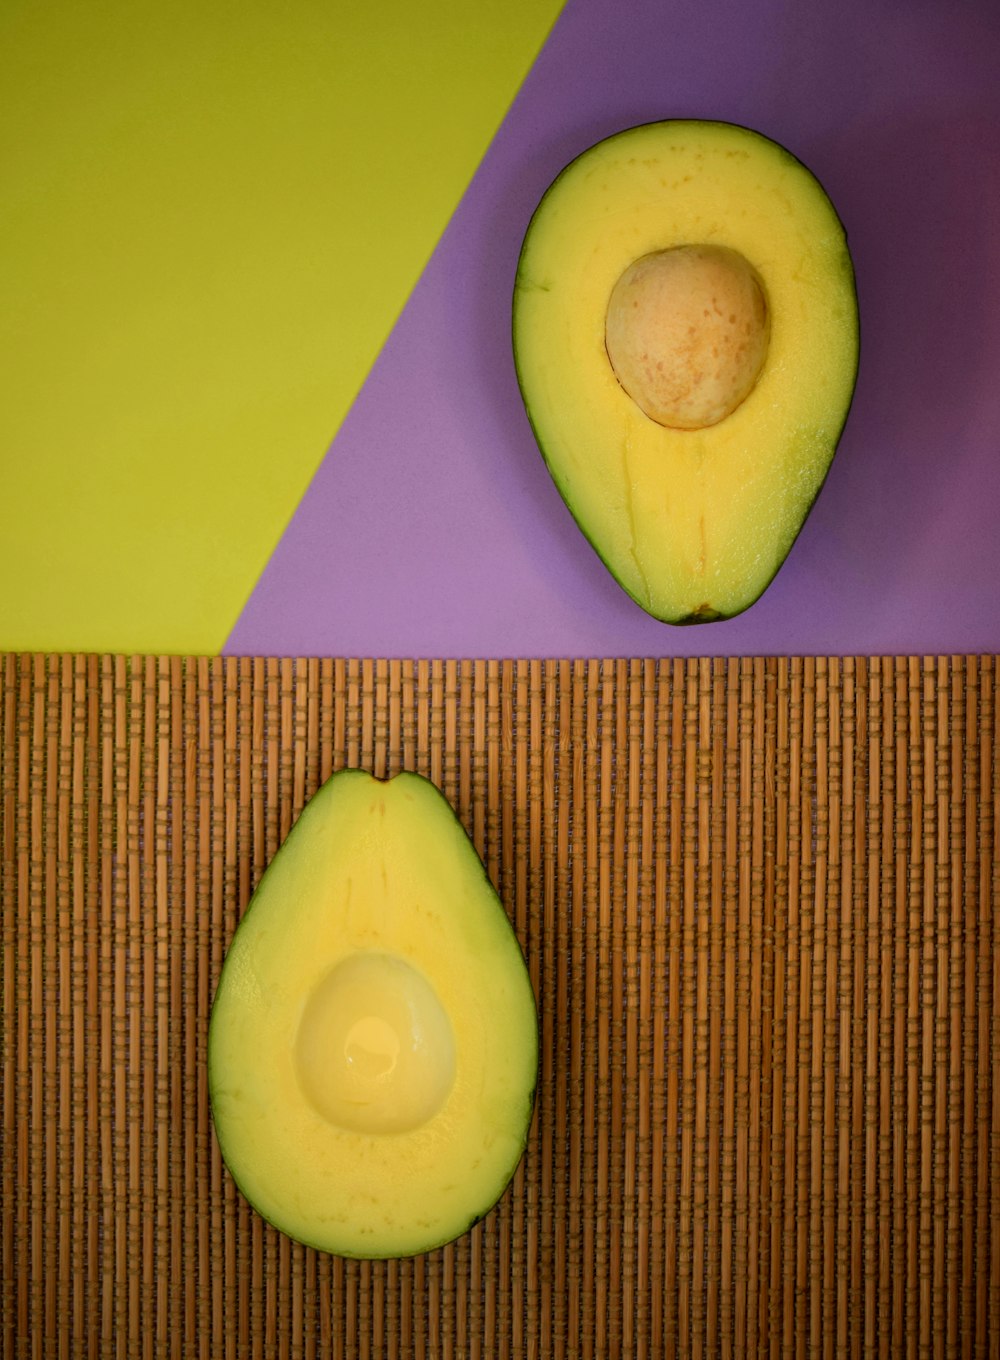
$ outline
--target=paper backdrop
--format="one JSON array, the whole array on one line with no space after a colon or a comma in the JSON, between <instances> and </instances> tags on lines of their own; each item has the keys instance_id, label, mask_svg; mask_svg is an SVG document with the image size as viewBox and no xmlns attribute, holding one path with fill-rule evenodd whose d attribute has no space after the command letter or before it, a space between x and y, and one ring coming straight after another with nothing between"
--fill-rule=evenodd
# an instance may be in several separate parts
<instances>
[{"instance_id":1,"label":"paper backdrop","mask_svg":"<svg viewBox=\"0 0 1000 1360\"><path fill-rule=\"evenodd\" d=\"M47 0L0 9L0 647L219 651L452 213L555 16L559 0L381 0L376 6L333 0Z\"/></svg>"},{"instance_id":2,"label":"paper backdrop","mask_svg":"<svg viewBox=\"0 0 1000 1360\"><path fill-rule=\"evenodd\" d=\"M1000 651L1000 164L1000 11L988 3L763 3L570 0L556 20L556 3L385 5L296 4L19 7L0 18L3 274L0 440L0 647L405 656ZM673 116L719 118L750 125L787 146L819 176L845 223L856 266L862 324L861 370L853 408L825 489L783 569L762 599L737 620L677 630L646 617L609 576L563 506L538 455L517 392L510 349L510 299L520 240L539 197L563 164L599 138L638 122Z\"/></svg>"}]
</instances>

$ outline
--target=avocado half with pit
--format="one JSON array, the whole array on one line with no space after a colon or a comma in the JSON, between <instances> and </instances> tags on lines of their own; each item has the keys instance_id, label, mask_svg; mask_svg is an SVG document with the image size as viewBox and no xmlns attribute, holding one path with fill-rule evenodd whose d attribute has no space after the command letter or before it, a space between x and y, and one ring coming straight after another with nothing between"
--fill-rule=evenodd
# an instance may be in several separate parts
<instances>
[{"instance_id":1,"label":"avocado half with pit","mask_svg":"<svg viewBox=\"0 0 1000 1360\"><path fill-rule=\"evenodd\" d=\"M705 622L737 615L760 597L789 553L827 473L851 405L858 366L859 329L854 273L843 225L819 182L790 152L755 131L727 123L673 120L639 126L610 137L580 155L554 181L532 217L520 253L513 302L513 343L517 377L531 426L554 481L579 526L622 587L647 613L671 623Z\"/></svg>"},{"instance_id":2,"label":"avocado half with pit","mask_svg":"<svg viewBox=\"0 0 1000 1360\"><path fill-rule=\"evenodd\" d=\"M425 778L408 772L382 782L359 770L335 773L312 798L266 871L236 931L223 965L210 1021L207 1070L213 1117L223 1159L246 1198L264 1218L296 1240L334 1254L363 1258L410 1257L457 1238L488 1212L504 1192L524 1152L532 1114L538 1055L537 1014L530 979L516 935L472 843L441 792Z\"/></svg>"}]
</instances>

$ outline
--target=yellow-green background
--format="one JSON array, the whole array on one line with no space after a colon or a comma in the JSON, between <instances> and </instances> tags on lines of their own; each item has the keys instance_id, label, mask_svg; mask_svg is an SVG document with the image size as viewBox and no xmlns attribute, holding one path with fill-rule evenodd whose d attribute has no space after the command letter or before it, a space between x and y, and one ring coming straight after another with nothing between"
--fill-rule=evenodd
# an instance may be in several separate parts
<instances>
[{"instance_id":1,"label":"yellow-green background","mask_svg":"<svg viewBox=\"0 0 1000 1360\"><path fill-rule=\"evenodd\" d=\"M264 0L43 2L0 5L0 648L218 652L555 18L562 0L386 0L374 5Z\"/></svg>"}]
</instances>

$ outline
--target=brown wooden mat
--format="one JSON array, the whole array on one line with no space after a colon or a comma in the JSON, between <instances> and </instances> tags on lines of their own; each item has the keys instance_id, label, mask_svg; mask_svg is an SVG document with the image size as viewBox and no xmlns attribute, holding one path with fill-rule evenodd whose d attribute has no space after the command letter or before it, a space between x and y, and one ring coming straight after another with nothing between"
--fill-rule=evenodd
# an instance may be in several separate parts
<instances>
[{"instance_id":1,"label":"brown wooden mat","mask_svg":"<svg viewBox=\"0 0 1000 1360\"><path fill-rule=\"evenodd\" d=\"M641 1357L680 1355L998 1355L1000 1341L1000 856L996 658L412 663L11 656L0 658L2 837L2 1338L6 1355ZM213 1139L203 1060L210 1003L227 941L256 881L307 798L329 772L348 763L385 775L406 766L431 776L452 801L477 843L523 942L540 1003L542 1065L533 1138L515 1183L496 1211L457 1244L409 1262L350 1263L300 1248L263 1224L234 1191Z\"/></svg>"}]
</instances>

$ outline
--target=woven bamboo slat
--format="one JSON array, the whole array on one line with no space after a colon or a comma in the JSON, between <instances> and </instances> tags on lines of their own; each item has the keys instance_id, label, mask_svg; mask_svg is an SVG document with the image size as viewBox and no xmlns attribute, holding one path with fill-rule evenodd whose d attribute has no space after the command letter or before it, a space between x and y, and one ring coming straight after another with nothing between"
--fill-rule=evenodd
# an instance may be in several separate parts
<instances>
[{"instance_id":1,"label":"woven bamboo slat","mask_svg":"<svg viewBox=\"0 0 1000 1360\"><path fill-rule=\"evenodd\" d=\"M0 1328L4 1356L479 1357L998 1356L1000 1349L1000 861L997 659L990 657L420 662L11 655L0 658L2 1197ZM264 1224L235 1191L214 1143L203 1062L210 1003L228 940L264 868L319 782L340 766L424 772L443 789L472 835L521 938L540 1006L542 1071L528 1153L499 1208L457 1243L413 1261L352 1263L301 1248Z\"/></svg>"}]
</instances>

